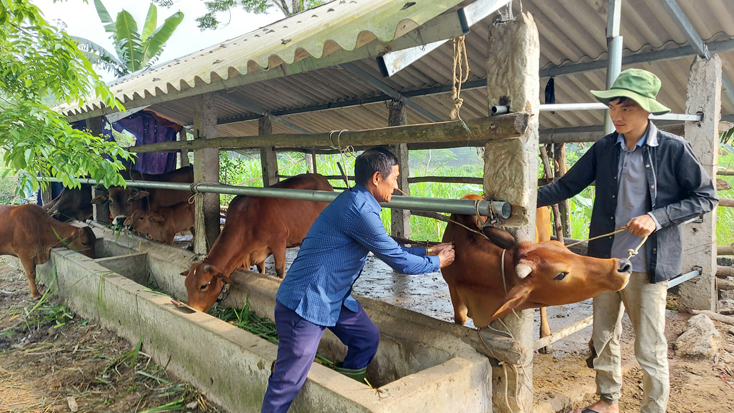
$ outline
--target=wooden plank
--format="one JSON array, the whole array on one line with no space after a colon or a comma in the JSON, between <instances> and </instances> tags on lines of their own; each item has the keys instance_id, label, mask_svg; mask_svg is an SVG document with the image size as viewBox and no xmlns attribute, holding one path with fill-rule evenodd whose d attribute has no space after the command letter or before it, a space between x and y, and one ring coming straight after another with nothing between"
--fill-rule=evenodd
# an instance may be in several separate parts
<instances>
[{"instance_id":1,"label":"wooden plank","mask_svg":"<svg viewBox=\"0 0 734 413\"><path fill-rule=\"evenodd\" d=\"M219 194L212 193L200 194L195 195L195 221L194 252L198 254L207 254L220 232L220 209ZM216 140L217 135L216 122L216 110L215 99L212 94L205 94L196 97L194 105L195 112L194 119L194 134L195 140L190 142ZM194 151L194 183L219 183L219 151L215 148L205 146ZM169 142L173 143L186 143L184 142Z\"/></svg>"},{"instance_id":2,"label":"wooden plank","mask_svg":"<svg viewBox=\"0 0 734 413\"><path fill-rule=\"evenodd\" d=\"M260 148L260 154L263 185L265 187L270 186L278 182L278 165L277 156L272 146L264 146ZM272 123L270 117L264 116L259 119L258 130L259 135L263 136L272 135Z\"/></svg>"},{"instance_id":3,"label":"wooden plank","mask_svg":"<svg viewBox=\"0 0 734 413\"><path fill-rule=\"evenodd\" d=\"M346 131L342 133L284 134L261 136L229 137L181 142L165 142L125 148L131 152L138 153L163 152L176 152L182 149L192 150L206 148L232 149L253 148L272 146L276 148L289 147L344 147L348 146L361 147L417 142L429 143L446 142L465 142L469 139L478 140L492 140L519 137L527 130L530 117L528 113L512 113L512 114L474 119L466 122L469 132L464 129L461 121L452 121L355 131Z\"/></svg>"},{"instance_id":4,"label":"wooden plank","mask_svg":"<svg viewBox=\"0 0 734 413\"><path fill-rule=\"evenodd\" d=\"M390 149L397 158L400 172L397 183L399 191L408 196L410 195L409 178L410 173L409 164L409 151L407 143L400 143L395 145L391 145ZM391 235L397 237L410 238L411 233L410 222L410 211L402 209L391 209ZM407 125L407 109L404 102L399 100L388 101L388 126L393 127Z\"/></svg>"}]
</instances>

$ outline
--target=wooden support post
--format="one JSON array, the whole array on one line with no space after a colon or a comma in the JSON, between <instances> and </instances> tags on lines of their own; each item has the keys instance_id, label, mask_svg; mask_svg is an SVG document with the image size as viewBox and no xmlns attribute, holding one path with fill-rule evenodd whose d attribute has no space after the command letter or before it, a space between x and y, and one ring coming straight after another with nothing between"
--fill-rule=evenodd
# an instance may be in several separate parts
<instances>
[{"instance_id":1,"label":"wooden support post","mask_svg":"<svg viewBox=\"0 0 734 413\"><path fill-rule=\"evenodd\" d=\"M189 160L188 153L189 151L185 149L182 149L179 155L180 159L180 167L186 167L190 166L190 162ZM187 135L186 131L183 127L179 132L177 138L178 141L186 141L187 139Z\"/></svg>"},{"instance_id":2,"label":"wooden support post","mask_svg":"<svg viewBox=\"0 0 734 413\"><path fill-rule=\"evenodd\" d=\"M220 232L220 194L209 193L205 194L195 194L195 227L194 252L198 254L206 254L214 243ZM217 139L217 118L214 94L208 93L194 97L194 139ZM219 183L219 150L215 148L206 148L194 150L194 183Z\"/></svg>"},{"instance_id":3,"label":"wooden support post","mask_svg":"<svg viewBox=\"0 0 734 413\"><path fill-rule=\"evenodd\" d=\"M111 224L110 217L109 203L105 202L106 203L93 204L93 209L92 220L103 225L107 225ZM87 120L87 127L92 135L97 136L101 135L103 132L102 117L95 117ZM106 190L97 190L96 185L92 185L92 199L99 195L107 195Z\"/></svg>"},{"instance_id":4,"label":"wooden support post","mask_svg":"<svg viewBox=\"0 0 734 413\"><path fill-rule=\"evenodd\" d=\"M509 105L511 112L525 112L530 114L527 128L520 138L490 141L485 145L484 192L488 198L507 200L520 208L513 208L513 215L506 221L506 225L517 228L516 237L518 241L533 241L535 236L535 217L538 169L539 125L539 36L533 17L528 13L522 13L514 21L498 22L490 27L488 44L487 75L488 106ZM512 366L493 364L492 390L493 394L492 403L494 412L531 412L533 403L532 360L527 360ZM514 338L527 349L533 349L533 310L525 310L516 314L512 313L502 319L503 323L495 321L493 327L503 331L507 328Z\"/></svg>"},{"instance_id":5,"label":"wooden support post","mask_svg":"<svg viewBox=\"0 0 734 413\"><path fill-rule=\"evenodd\" d=\"M265 187L270 186L278 182L278 166L277 157L273 146L260 147L261 162L263 185ZM272 122L267 116L259 117L258 129L259 135L272 135Z\"/></svg>"},{"instance_id":6,"label":"wooden support post","mask_svg":"<svg viewBox=\"0 0 734 413\"><path fill-rule=\"evenodd\" d=\"M718 125L720 120L722 79L722 65L718 55L708 60L696 57L689 74L686 108L686 114L704 113L702 122L685 122L685 138L691 145L694 152L710 177L715 178L718 162ZM701 275L680 285L679 310L688 312L692 310L704 310L717 311L718 298L715 281L715 274L717 270L716 253L716 208L711 213L705 214L702 223L689 223L683 228L684 254L682 272L686 273L696 266L702 268Z\"/></svg>"},{"instance_id":7,"label":"wooden support post","mask_svg":"<svg viewBox=\"0 0 734 413\"><path fill-rule=\"evenodd\" d=\"M555 166L555 177L559 178L565 175L568 170L565 146L562 142L554 144L553 154ZM564 200L558 204L561 216L561 222L563 229L563 233L564 237L569 238L571 237L570 208L570 204L569 200Z\"/></svg>"},{"instance_id":8,"label":"wooden support post","mask_svg":"<svg viewBox=\"0 0 734 413\"><path fill-rule=\"evenodd\" d=\"M394 145L390 145L390 150L395 154L398 159L400 174L398 178L398 188L406 195L410 194L408 179L409 175L409 152L407 144L402 143ZM410 238L411 234L410 221L410 211L401 209L391 209L391 235L406 238ZM389 111L388 126L398 126L407 125L407 110L403 102L398 100L390 100L388 104Z\"/></svg>"}]
</instances>

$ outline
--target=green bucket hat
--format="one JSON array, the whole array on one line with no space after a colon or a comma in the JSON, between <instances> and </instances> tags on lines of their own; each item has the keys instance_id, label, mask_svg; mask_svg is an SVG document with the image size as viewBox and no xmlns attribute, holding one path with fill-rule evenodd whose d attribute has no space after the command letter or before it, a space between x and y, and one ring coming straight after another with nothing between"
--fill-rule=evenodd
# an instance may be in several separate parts
<instances>
[{"instance_id":1,"label":"green bucket hat","mask_svg":"<svg viewBox=\"0 0 734 413\"><path fill-rule=\"evenodd\" d=\"M655 100L661 86L661 81L656 75L648 71L640 69L628 69L621 72L609 90L601 91L590 91L601 103L608 104L610 100L619 97L626 97L631 99L638 103L645 110L654 115L662 115L670 112L670 109Z\"/></svg>"}]
</instances>

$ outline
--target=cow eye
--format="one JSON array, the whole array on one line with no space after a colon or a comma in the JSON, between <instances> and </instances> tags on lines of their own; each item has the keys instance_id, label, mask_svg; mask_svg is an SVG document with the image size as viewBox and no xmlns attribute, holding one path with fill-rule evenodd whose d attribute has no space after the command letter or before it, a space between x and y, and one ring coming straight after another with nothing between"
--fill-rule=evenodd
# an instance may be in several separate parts
<instances>
[{"instance_id":1,"label":"cow eye","mask_svg":"<svg viewBox=\"0 0 734 413\"><path fill-rule=\"evenodd\" d=\"M554 279L560 281L564 279L568 274L568 272L562 272L558 274Z\"/></svg>"},{"instance_id":2,"label":"cow eye","mask_svg":"<svg viewBox=\"0 0 734 413\"><path fill-rule=\"evenodd\" d=\"M200 286L200 291L206 291L208 289L209 285L210 284L202 284L204 285Z\"/></svg>"}]
</instances>

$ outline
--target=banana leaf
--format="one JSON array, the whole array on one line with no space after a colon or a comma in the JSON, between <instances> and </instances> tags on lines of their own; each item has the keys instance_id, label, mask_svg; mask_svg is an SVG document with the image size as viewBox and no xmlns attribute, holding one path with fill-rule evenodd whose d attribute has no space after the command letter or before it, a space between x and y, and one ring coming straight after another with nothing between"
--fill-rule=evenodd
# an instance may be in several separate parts
<instances>
[{"instance_id":1,"label":"banana leaf","mask_svg":"<svg viewBox=\"0 0 734 413\"><path fill-rule=\"evenodd\" d=\"M115 33L115 26L114 22L109 14L107 10L100 0L94 0L96 10L106 32Z\"/></svg>"},{"instance_id":2,"label":"banana leaf","mask_svg":"<svg viewBox=\"0 0 734 413\"><path fill-rule=\"evenodd\" d=\"M143 62L146 62L156 56L161 52L164 45L184 18L184 14L179 11L167 18L164 23L153 32L149 37L145 39L145 47L143 51Z\"/></svg>"},{"instance_id":3,"label":"banana leaf","mask_svg":"<svg viewBox=\"0 0 734 413\"><path fill-rule=\"evenodd\" d=\"M131 14L124 10L117 14L115 39L115 43L120 59L125 62L130 72L134 72L142 68L145 62L143 58L143 49L138 31L137 24Z\"/></svg>"},{"instance_id":4,"label":"banana leaf","mask_svg":"<svg viewBox=\"0 0 734 413\"><path fill-rule=\"evenodd\" d=\"M141 39L146 39L155 31L157 23L157 8L155 4L151 3L147 13L146 19L141 33Z\"/></svg>"}]
</instances>

